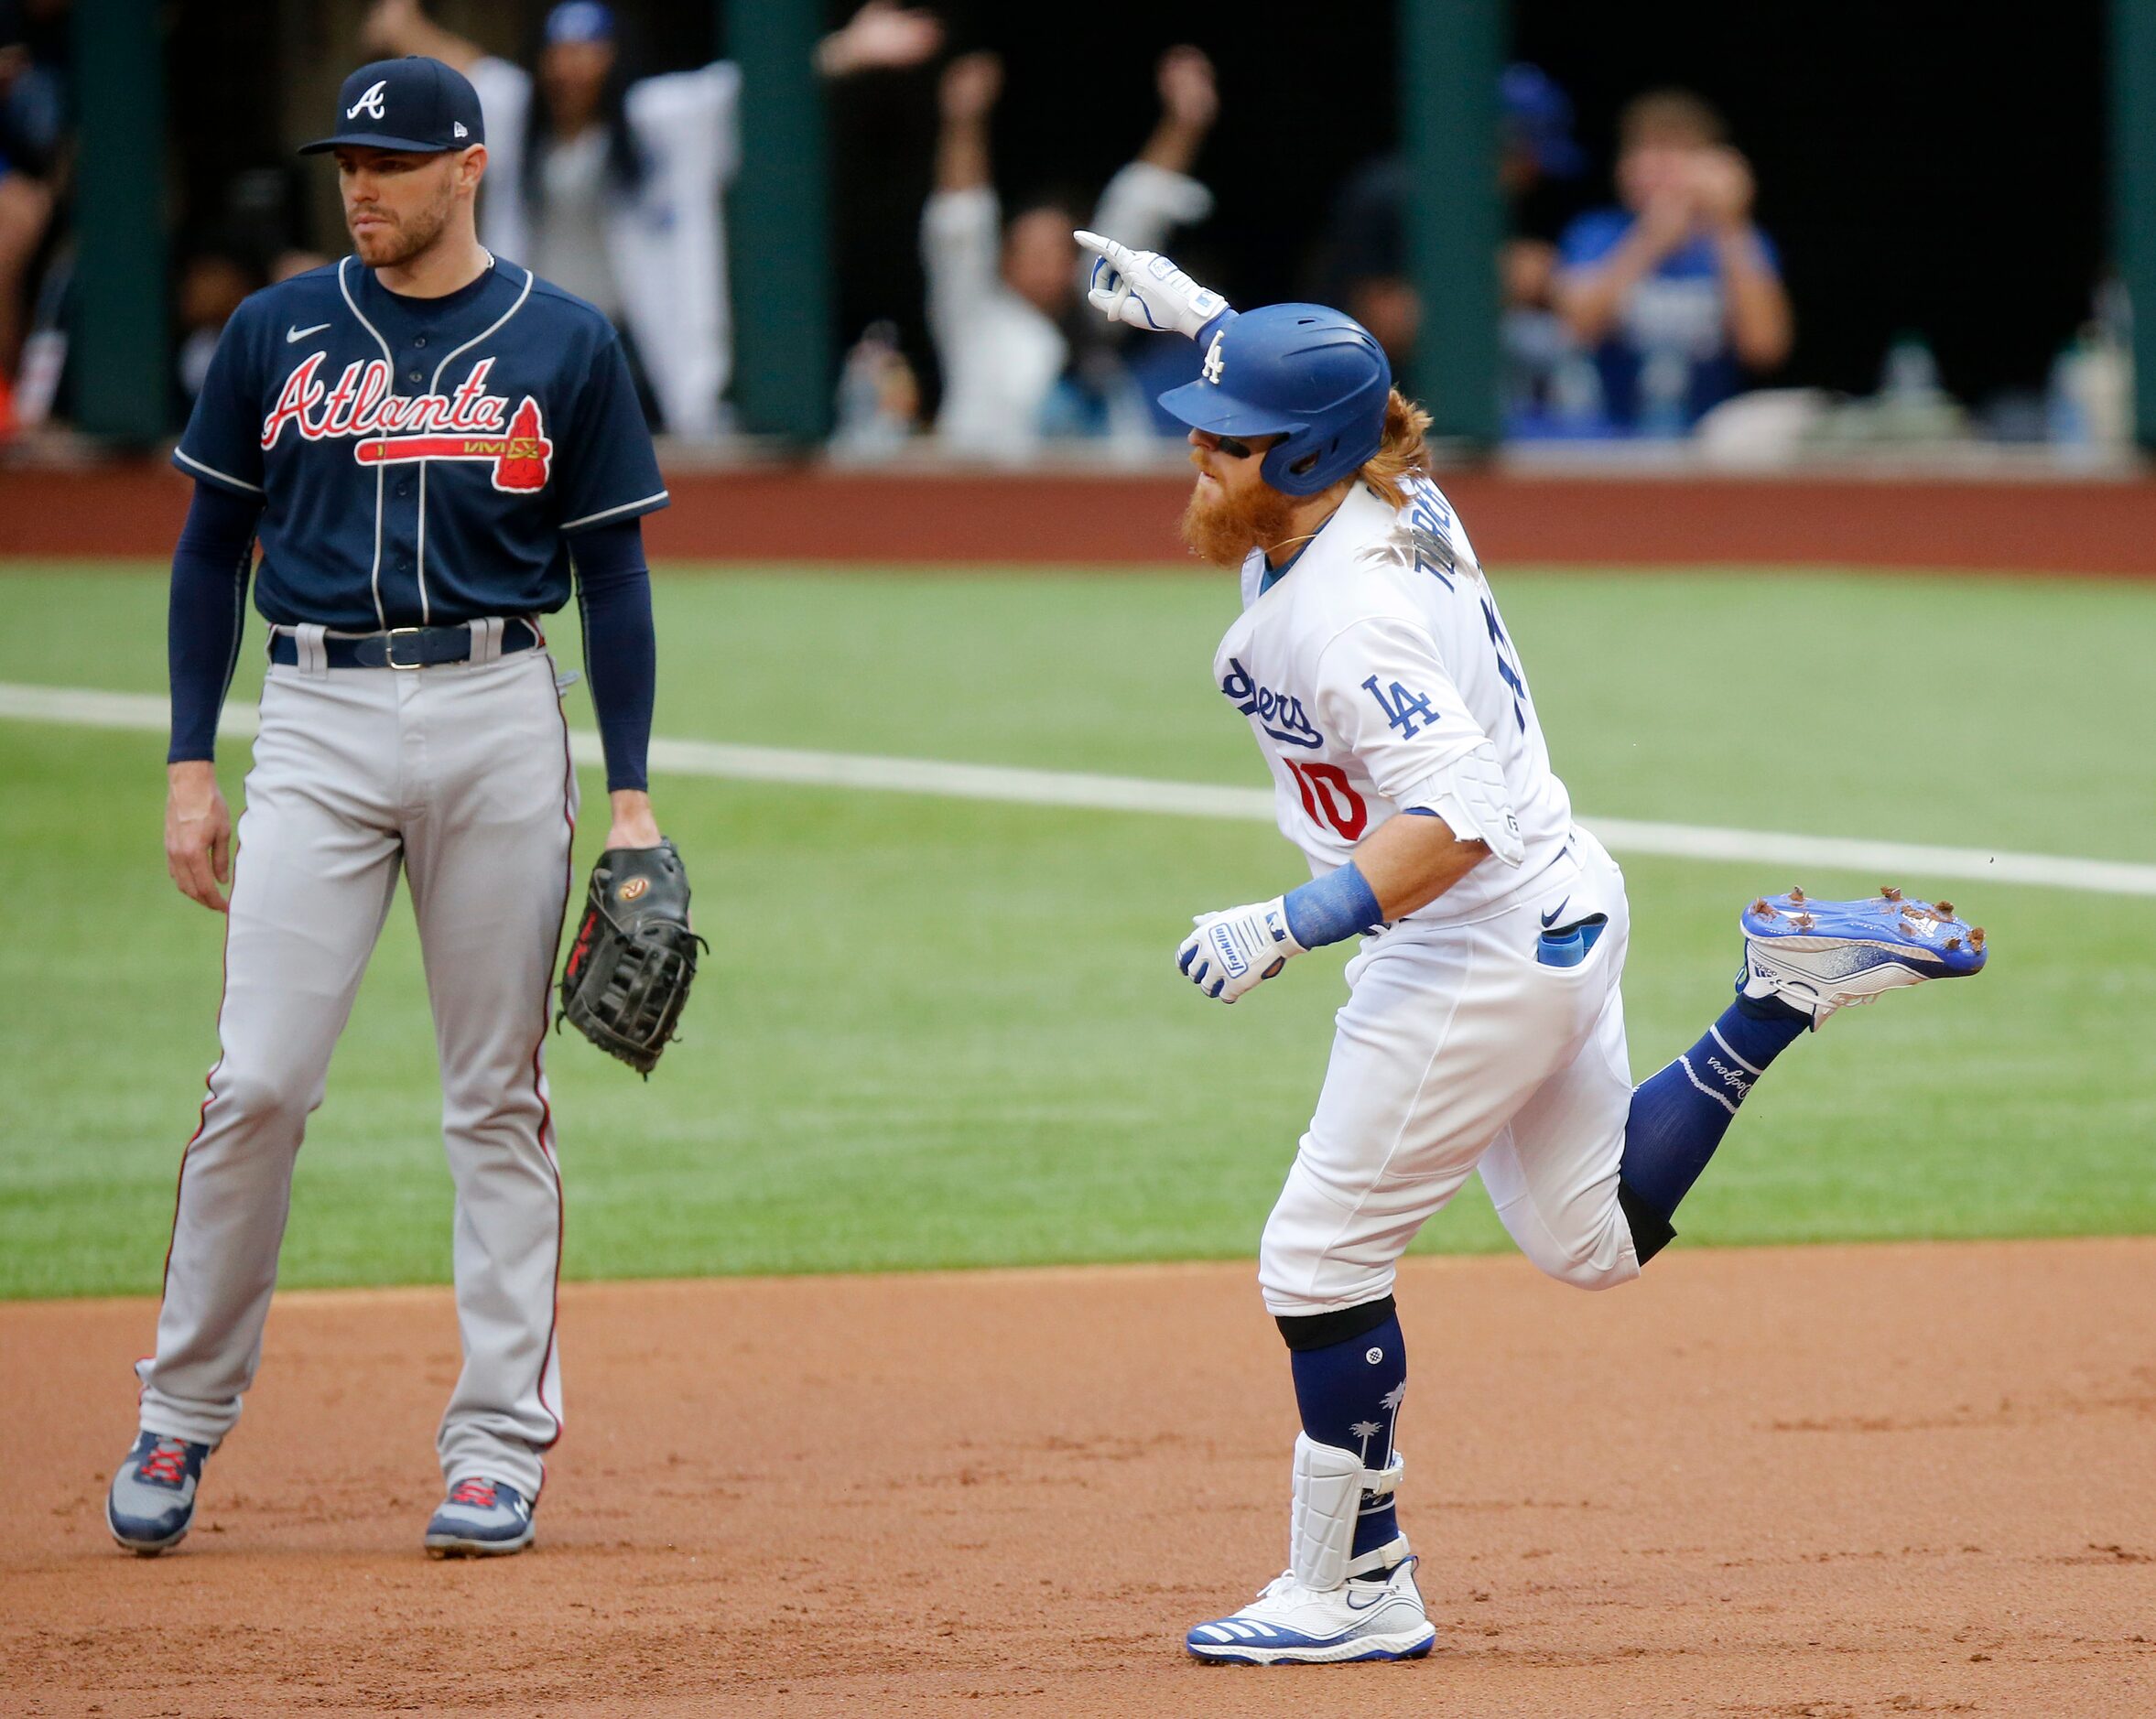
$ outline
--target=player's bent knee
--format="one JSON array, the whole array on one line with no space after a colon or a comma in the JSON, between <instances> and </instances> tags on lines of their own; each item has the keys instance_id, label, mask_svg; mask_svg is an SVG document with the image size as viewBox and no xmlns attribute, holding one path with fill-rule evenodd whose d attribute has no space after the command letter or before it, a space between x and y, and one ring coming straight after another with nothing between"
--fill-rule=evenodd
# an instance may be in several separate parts
<instances>
[{"instance_id":1,"label":"player's bent knee","mask_svg":"<svg viewBox=\"0 0 2156 1719\"><path fill-rule=\"evenodd\" d=\"M1615 1260L1600 1260L1591 1258L1570 1258L1536 1262L1546 1275L1571 1287L1590 1291L1609 1290L1629 1282L1640 1276L1637 1265L1632 1260L1621 1257Z\"/></svg>"},{"instance_id":2,"label":"player's bent knee","mask_svg":"<svg viewBox=\"0 0 2156 1719\"><path fill-rule=\"evenodd\" d=\"M1587 1291L1605 1291L1631 1282L1640 1275L1640 1265L1620 1212L1612 1205L1606 1220L1590 1234L1577 1238L1544 1269L1547 1274L1568 1286Z\"/></svg>"},{"instance_id":3,"label":"player's bent knee","mask_svg":"<svg viewBox=\"0 0 2156 1719\"><path fill-rule=\"evenodd\" d=\"M1613 1201L1599 1219L1571 1233L1560 1234L1536 1214L1501 1207L1500 1214L1522 1251L1544 1274L1568 1286L1589 1291L1608 1290L1630 1281L1639 1275L1639 1262L1620 1207Z\"/></svg>"},{"instance_id":4,"label":"player's bent knee","mask_svg":"<svg viewBox=\"0 0 2156 1719\"><path fill-rule=\"evenodd\" d=\"M1258 1278L1266 1310L1276 1317L1295 1318L1330 1314L1343 1309L1355 1309L1391 1295L1396 1272L1391 1260L1381 1265L1342 1258L1299 1238L1296 1225L1279 1222L1277 1213L1260 1240Z\"/></svg>"},{"instance_id":5,"label":"player's bent knee","mask_svg":"<svg viewBox=\"0 0 2156 1719\"><path fill-rule=\"evenodd\" d=\"M280 1071L227 1071L221 1072L214 1080L210 1120L223 1120L254 1128L299 1129L317 1102L309 1086Z\"/></svg>"}]
</instances>

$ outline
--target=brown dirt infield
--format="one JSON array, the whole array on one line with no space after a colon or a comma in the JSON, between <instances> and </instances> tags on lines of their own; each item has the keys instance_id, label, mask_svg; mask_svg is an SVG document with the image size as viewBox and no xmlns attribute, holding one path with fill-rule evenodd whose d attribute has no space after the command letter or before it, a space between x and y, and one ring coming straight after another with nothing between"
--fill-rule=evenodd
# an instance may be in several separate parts
<instances>
[{"instance_id":1,"label":"brown dirt infield","mask_svg":"<svg viewBox=\"0 0 2156 1719\"><path fill-rule=\"evenodd\" d=\"M153 1311L140 1301L0 1305L9 1483L0 1525L0 1708L13 1714L229 1714L349 1710L549 1714L1327 1714L1855 1715L2156 1714L2156 1239L1727 1251L1673 1249L1637 1287L1598 1298L1555 1287L1514 1259L1414 1260L1400 1290L1413 1349L1405 1510L1440 1640L1422 1665L1283 1670L1199 1669L1178 1653L1181 1627L1245 1598L1282 1561L1290 1405L1283 1358L1243 1265L569 1287L562 1295L569 1432L552 1462L536 1551L495 1564L429 1564L417 1543L436 1487L429 1437L457 1354L448 1297L436 1290L282 1297L245 1421L211 1466L193 1538L162 1561L125 1558L104 1538L101 1491L132 1423L128 1359L148 1337Z\"/></svg>"}]
</instances>

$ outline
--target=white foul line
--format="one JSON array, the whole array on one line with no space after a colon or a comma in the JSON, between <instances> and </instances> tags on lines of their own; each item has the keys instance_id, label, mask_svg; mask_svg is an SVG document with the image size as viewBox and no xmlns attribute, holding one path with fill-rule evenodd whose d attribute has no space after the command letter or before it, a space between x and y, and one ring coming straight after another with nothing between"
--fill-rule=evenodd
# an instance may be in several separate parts
<instances>
[{"instance_id":1,"label":"white foul line","mask_svg":"<svg viewBox=\"0 0 2156 1719\"><path fill-rule=\"evenodd\" d=\"M1275 816L1273 794L1268 789L661 738L654 738L648 754L653 771L672 774L1103 810L1271 823ZM1818 867L1909 879L1913 886L1934 879L2001 882L2131 896L2156 896L2156 864L1605 818L1581 820L1618 852L1707 860ZM164 732L169 708L162 697L0 683L0 718L85 727ZM235 700L224 708L222 731L236 736L256 732L256 708ZM602 762L599 736L589 730L572 733L572 751L580 764Z\"/></svg>"}]
</instances>

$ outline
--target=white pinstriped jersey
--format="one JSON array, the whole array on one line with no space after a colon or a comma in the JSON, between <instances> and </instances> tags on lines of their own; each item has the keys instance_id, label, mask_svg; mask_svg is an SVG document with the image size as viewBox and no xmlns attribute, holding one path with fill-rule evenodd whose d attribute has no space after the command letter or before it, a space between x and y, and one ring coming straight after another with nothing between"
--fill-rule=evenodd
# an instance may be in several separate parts
<instances>
[{"instance_id":1,"label":"white pinstriped jersey","mask_svg":"<svg viewBox=\"0 0 2156 1719\"><path fill-rule=\"evenodd\" d=\"M1359 484L1282 578L1263 591L1264 556L1254 551L1242 568L1243 611L1225 635L1214 660L1215 684L1247 719L1274 778L1277 825L1321 876L1347 862L1357 844L1400 810L1434 802L1446 766L1487 739L1495 750L1527 854L1518 868L1489 856L1441 897L1411 916L1418 922L1467 922L1491 910L1557 859L1572 829L1568 794L1554 772L1523 673L1468 537L1436 483L1414 478L1400 511Z\"/></svg>"}]
</instances>

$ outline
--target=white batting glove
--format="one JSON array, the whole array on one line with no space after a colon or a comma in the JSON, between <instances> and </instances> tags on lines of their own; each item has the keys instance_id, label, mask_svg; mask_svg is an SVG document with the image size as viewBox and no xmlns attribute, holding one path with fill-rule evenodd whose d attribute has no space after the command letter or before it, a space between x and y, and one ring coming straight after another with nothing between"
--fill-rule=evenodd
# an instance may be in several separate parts
<instances>
[{"instance_id":1,"label":"white batting glove","mask_svg":"<svg viewBox=\"0 0 2156 1719\"><path fill-rule=\"evenodd\" d=\"M1194 933L1178 947L1177 967L1205 995L1229 1004L1281 971L1287 958L1306 952L1288 929L1283 897L1196 917Z\"/></svg>"},{"instance_id":2,"label":"white batting glove","mask_svg":"<svg viewBox=\"0 0 2156 1719\"><path fill-rule=\"evenodd\" d=\"M1195 340L1203 327L1230 307L1220 295L1200 286L1169 259L1153 251L1134 251L1101 235L1081 230L1073 234L1080 248L1094 254L1088 300L1109 319L1152 331L1176 331Z\"/></svg>"}]
</instances>

